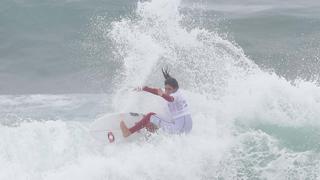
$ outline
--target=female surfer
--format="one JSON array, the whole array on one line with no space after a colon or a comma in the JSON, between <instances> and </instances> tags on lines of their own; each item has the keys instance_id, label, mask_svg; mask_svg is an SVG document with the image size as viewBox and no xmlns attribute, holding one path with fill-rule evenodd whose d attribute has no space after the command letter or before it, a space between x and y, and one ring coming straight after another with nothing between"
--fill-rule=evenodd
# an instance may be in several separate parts
<instances>
[{"instance_id":1,"label":"female surfer","mask_svg":"<svg viewBox=\"0 0 320 180\"><path fill-rule=\"evenodd\" d=\"M166 70L162 69L162 72L165 79L164 83L165 87L164 93L161 88L151 88L147 86L135 88L136 91L145 91L161 97L168 102L167 103L171 117L171 119L163 119L158 117L156 113L151 112L145 115L140 121L136 123L133 127L129 128L126 125L123 121L120 122L120 126L123 136L127 137L145 127L148 131L153 132L161 127L165 131L169 133L174 134L189 133L192 128L192 119L189 111L187 102L184 97L180 92L178 83L176 79L170 76L167 69Z\"/></svg>"}]
</instances>

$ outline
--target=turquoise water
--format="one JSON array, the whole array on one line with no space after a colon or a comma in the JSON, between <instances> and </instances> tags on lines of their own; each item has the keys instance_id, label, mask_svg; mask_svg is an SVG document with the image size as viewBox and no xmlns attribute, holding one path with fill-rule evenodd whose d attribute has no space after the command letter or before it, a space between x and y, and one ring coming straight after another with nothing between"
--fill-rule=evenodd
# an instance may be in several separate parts
<instances>
[{"instance_id":1,"label":"turquoise water","mask_svg":"<svg viewBox=\"0 0 320 180\"><path fill-rule=\"evenodd\" d=\"M53 1L8 1L1 1L0 16L0 37L1 41L0 48L1 60L0 75L0 92L5 94L48 93L80 93L103 92L111 89L107 83L110 79L105 77L114 74L112 70L115 65L105 59L112 59L111 55L110 42L103 42L99 46L103 52L97 52L93 54L84 48L90 39L100 37L91 37L95 30L90 29L90 24L99 16L105 17L108 23L126 16L133 16L137 1L122 0L118 1L103 1L99 0L89 1L84 0L70 1L65 0ZM201 27L221 33L221 36L228 34L226 38L240 45L247 55L263 69L272 70L290 80L301 78L309 80L317 79L319 70L319 32L320 20L319 3L315 1L298 2L293 0L286 2L264 1L257 2L253 1L236 2L230 1L202 1L195 3L191 1L181 1L181 11L185 14L192 17L192 22L188 26ZM57 82L59 86L55 86Z\"/></svg>"}]
</instances>

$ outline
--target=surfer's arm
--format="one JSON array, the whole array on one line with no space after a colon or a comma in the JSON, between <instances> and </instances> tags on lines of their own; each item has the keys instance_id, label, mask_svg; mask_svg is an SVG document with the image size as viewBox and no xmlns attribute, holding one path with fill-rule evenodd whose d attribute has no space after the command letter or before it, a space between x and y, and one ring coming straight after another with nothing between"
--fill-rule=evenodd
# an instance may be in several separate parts
<instances>
[{"instance_id":1,"label":"surfer's arm","mask_svg":"<svg viewBox=\"0 0 320 180\"><path fill-rule=\"evenodd\" d=\"M158 95L158 89L156 88L151 88L147 86L145 86L141 89L144 91L151 93L155 95Z\"/></svg>"},{"instance_id":2,"label":"surfer's arm","mask_svg":"<svg viewBox=\"0 0 320 180\"><path fill-rule=\"evenodd\" d=\"M141 89L144 91L157 95L161 96L163 98L167 101L172 102L174 101L174 97L164 93L160 90L156 88L152 88L145 86Z\"/></svg>"},{"instance_id":3,"label":"surfer's arm","mask_svg":"<svg viewBox=\"0 0 320 180\"><path fill-rule=\"evenodd\" d=\"M164 93L160 96L162 97L166 100L170 102L173 102L174 101L174 97Z\"/></svg>"}]
</instances>

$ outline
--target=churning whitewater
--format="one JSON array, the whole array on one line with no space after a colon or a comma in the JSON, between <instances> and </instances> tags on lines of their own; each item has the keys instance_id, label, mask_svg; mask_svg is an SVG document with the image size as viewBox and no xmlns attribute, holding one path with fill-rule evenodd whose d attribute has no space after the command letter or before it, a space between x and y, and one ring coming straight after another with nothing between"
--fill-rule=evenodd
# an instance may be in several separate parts
<instances>
[{"instance_id":1,"label":"churning whitewater","mask_svg":"<svg viewBox=\"0 0 320 180\"><path fill-rule=\"evenodd\" d=\"M182 12L180 0L151 0L153 1L138 2L130 15L116 18L110 22L107 15L92 17L82 47L88 53L103 56L108 56L106 65L116 69L109 84L112 90L111 94L21 95L0 95L1 118L0 133L0 180L46 180L69 179L81 180L162 179L182 179L187 180L204 179L317 179L320 175L319 169L320 161L319 151L320 109L320 88L314 83L301 80L290 82L274 73L261 70L245 53L239 45L226 39L220 33L194 25L190 14ZM99 116L114 112L162 112L163 100L150 95L132 92L132 88L141 85L149 85L162 87L161 68L167 66L171 68L188 98L193 120L193 131L187 135L168 135L160 131L147 139L142 139L132 142L107 145L98 143L90 134L89 126Z\"/></svg>"}]
</instances>

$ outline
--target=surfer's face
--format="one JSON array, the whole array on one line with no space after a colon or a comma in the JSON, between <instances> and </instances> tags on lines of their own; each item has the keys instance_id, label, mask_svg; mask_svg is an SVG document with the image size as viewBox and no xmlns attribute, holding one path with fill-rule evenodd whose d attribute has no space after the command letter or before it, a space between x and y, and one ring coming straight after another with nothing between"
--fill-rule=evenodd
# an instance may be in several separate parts
<instances>
[{"instance_id":1,"label":"surfer's face","mask_svg":"<svg viewBox=\"0 0 320 180\"><path fill-rule=\"evenodd\" d=\"M166 94L170 94L176 91L176 89L171 86L167 84L166 86L165 84L165 92Z\"/></svg>"}]
</instances>

